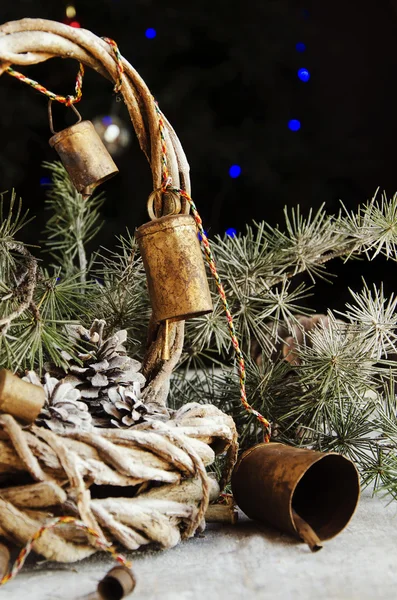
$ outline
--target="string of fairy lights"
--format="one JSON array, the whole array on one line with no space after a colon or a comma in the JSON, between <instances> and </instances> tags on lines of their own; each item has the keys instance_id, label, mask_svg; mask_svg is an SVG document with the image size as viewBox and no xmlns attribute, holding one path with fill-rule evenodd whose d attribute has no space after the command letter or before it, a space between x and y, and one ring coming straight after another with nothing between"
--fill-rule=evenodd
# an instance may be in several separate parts
<instances>
[{"instance_id":1,"label":"string of fairy lights","mask_svg":"<svg viewBox=\"0 0 397 600\"><path fill-rule=\"evenodd\" d=\"M129 130L125 124L118 116L113 109L111 113L94 119L93 123L109 152L114 156L116 156L124 151L129 145L131 140ZM63 23L79 29L81 25L77 15L77 11L73 2L66 5ZM311 77L309 70L303 66L298 68L296 75L302 83L308 83ZM239 178L242 174L242 167L238 164L231 164L228 170L229 177L234 180ZM290 131L295 132L299 131L302 126L301 121L297 118L291 118L287 124ZM145 29L144 34L147 40L154 40L157 36L157 30L151 26ZM305 42L300 41L295 44L296 52L303 55L307 50ZM227 236L234 238L237 234L237 230L232 227L228 227L225 232ZM41 185L50 185L51 181L46 177L42 177L40 181ZM308 12L305 8L302 13L306 20L309 16Z\"/></svg>"}]
</instances>

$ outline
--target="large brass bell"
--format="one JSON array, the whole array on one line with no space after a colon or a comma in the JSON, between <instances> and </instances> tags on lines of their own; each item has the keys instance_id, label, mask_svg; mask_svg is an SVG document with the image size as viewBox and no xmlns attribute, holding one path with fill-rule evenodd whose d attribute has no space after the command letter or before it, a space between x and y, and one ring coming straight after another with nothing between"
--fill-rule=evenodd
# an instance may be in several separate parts
<instances>
[{"instance_id":1,"label":"large brass bell","mask_svg":"<svg viewBox=\"0 0 397 600\"><path fill-rule=\"evenodd\" d=\"M182 214L164 216L153 220L141 226L136 232L136 237L143 260L146 273L154 320L159 323L167 321L171 322L190 319L211 312L213 308L203 259L197 235L195 221L191 215Z\"/></svg>"},{"instance_id":2,"label":"large brass bell","mask_svg":"<svg viewBox=\"0 0 397 600\"><path fill-rule=\"evenodd\" d=\"M49 143L57 152L77 191L84 196L89 196L96 187L118 173L118 169L91 122L82 120L81 116L72 103L71 107L79 118L77 123L59 132L54 132L51 105L51 99L49 105L49 113L50 129L54 135L50 138Z\"/></svg>"}]
</instances>

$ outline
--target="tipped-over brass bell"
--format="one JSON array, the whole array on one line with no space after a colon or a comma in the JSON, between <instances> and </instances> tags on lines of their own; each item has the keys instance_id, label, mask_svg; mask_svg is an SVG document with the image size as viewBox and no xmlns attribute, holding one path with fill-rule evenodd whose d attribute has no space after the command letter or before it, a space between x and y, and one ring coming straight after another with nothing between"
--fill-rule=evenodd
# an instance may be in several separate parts
<instances>
[{"instance_id":1,"label":"tipped-over brass bell","mask_svg":"<svg viewBox=\"0 0 397 600\"><path fill-rule=\"evenodd\" d=\"M118 173L118 169L95 129L93 124L89 121L82 121L81 116L72 103L71 107L80 118L77 123L59 132L55 133L53 128L51 106L51 100L49 106L49 118L51 131L55 134L50 138L49 143L57 152L77 191L84 196L89 196L96 187Z\"/></svg>"},{"instance_id":2,"label":"tipped-over brass bell","mask_svg":"<svg viewBox=\"0 0 397 600\"><path fill-rule=\"evenodd\" d=\"M232 477L232 490L237 504L249 517L274 526L281 530L301 538L308 543L313 551L320 548L319 542L332 538L342 531L350 520L356 508L360 493L359 475L353 463L343 456L335 453L323 453L305 449L287 446L279 443L263 443L255 446L244 453L235 467Z\"/></svg>"}]
</instances>

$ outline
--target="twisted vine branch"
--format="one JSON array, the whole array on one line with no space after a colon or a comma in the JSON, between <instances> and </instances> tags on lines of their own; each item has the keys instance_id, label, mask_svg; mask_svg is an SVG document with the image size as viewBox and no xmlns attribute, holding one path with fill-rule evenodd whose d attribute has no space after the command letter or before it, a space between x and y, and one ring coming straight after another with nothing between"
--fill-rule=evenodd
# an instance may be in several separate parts
<instances>
[{"instance_id":1,"label":"twisted vine branch","mask_svg":"<svg viewBox=\"0 0 397 600\"><path fill-rule=\"evenodd\" d=\"M43 19L26 19L9 22L0 26L0 76L10 65L28 66L43 62L53 57L72 58L83 63L116 84L120 77L113 49L107 42L85 29L76 29L64 24ZM144 81L128 61L122 57L123 69L121 92L142 150L148 159L152 171L153 187L156 191L161 185L161 142L159 132L159 125L154 98ZM183 342L183 324L175 324L171 333L177 341L171 348L171 360L166 365L157 351L162 333L160 328L145 358L144 367L150 386L146 394L148 400L162 404L168 393L169 377L172 369L179 358ZM190 193L189 165L177 135L168 121L164 117L168 168L174 186ZM13 318L15 318L28 307L32 299L32 287ZM167 214L167 198L163 196L163 214Z\"/></svg>"}]
</instances>

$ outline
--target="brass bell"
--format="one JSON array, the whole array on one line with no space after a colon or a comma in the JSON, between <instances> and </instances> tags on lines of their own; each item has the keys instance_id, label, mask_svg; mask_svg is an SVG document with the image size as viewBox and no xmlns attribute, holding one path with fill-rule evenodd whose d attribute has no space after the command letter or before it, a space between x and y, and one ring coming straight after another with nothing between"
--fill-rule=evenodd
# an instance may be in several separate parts
<instances>
[{"instance_id":1,"label":"brass bell","mask_svg":"<svg viewBox=\"0 0 397 600\"><path fill-rule=\"evenodd\" d=\"M4 369L0 369L0 413L9 414L26 423L31 423L35 421L43 408L46 398L44 389L40 386L24 381L8 370Z\"/></svg>"},{"instance_id":2,"label":"brass bell","mask_svg":"<svg viewBox=\"0 0 397 600\"><path fill-rule=\"evenodd\" d=\"M313 551L320 549L322 540L327 540L335 536L345 528L355 511L360 493L359 475L353 463L343 456L336 453L324 453L293 447L278 443L261 443L243 453L234 470L231 481L233 494L237 504L250 518L272 525L306 541Z\"/></svg>"},{"instance_id":3,"label":"brass bell","mask_svg":"<svg viewBox=\"0 0 397 600\"><path fill-rule=\"evenodd\" d=\"M168 322L172 322L189 319L212 312L213 308L205 268L194 219L190 214L173 214L154 219L138 228L136 232L136 237L143 260L154 318L156 322L163 323L168 328Z\"/></svg>"},{"instance_id":4,"label":"brass bell","mask_svg":"<svg viewBox=\"0 0 397 600\"><path fill-rule=\"evenodd\" d=\"M81 116L72 103L71 107L79 118L77 123L57 133L53 129L52 113L50 100L48 110L49 114L50 128L53 134L49 141L51 147L55 148L77 191L84 196L90 196L96 187L118 173L118 169L91 122L82 120Z\"/></svg>"}]
</instances>

